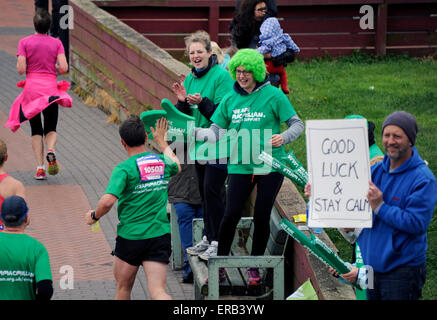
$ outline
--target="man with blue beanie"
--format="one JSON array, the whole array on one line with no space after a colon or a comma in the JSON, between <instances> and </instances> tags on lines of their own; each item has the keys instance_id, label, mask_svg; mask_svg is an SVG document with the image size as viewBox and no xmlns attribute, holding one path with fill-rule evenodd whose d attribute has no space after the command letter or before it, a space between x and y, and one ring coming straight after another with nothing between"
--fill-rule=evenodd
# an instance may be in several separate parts
<instances>
[{"instance_id":1,"label":"man with blue beanie","mask_svg":"<svg viewBox=\"0 0 437 320\"><path fill-rule=\"evenodd\" d=\"M21 196L10 196L5 199L1 206L1 219L5 226L4 232L0 232L0 300L49 300L52 296L53 292L52 275L50 266L48 252L42 243L24 233L24 229L30 224L30 219L28 214L29 210L25 201Z\"/></svg>"},{"instance_id":2,"label":"man with blue beanie","mask_svg":"<svg viewBox=\"0 0 437 320\"><path fill-rule=\"evenodd\" d=\"M426 268L427 232L437 200L437 184L434 176L414 146L418 129L416 120L413 115L404 111L396 111L389 115L385 120L382 127L382 140L386 153L382 161L372 166L372 179L367 196L369 203L373 210L373 227L363 229L357 240L361 250L364 264L371 267L374 271L368 273L368 282L367 295L367 300L416 300L420 298L426 277ZM353 267L351 272L342 276L352 283L359 270Z\"/></svg>"}]
</instances>

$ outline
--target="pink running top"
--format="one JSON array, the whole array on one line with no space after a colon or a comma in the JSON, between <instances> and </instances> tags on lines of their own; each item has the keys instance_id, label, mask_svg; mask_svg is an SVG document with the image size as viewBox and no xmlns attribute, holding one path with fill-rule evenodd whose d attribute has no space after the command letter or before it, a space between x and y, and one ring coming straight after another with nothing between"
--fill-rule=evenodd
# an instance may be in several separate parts
<instances>
[{"instance_id":1,"label":"pink running top","mask_svg":"<svg viewBox=\"0 0 437 320\"><path fill-rule=\"evenodd\" d=\"M3 179L9 176L9 174L5 173L0 175L0 184L3 180ZM3 223L2 222L0 218L0 231L1 233L4 229ZM0 209L1 207L1 206L4 200L4 198L0 193Z\"/></svg>"},{"instance_id":2,"label":"pink running top","mask_svg":"<svg viewBox=\"0 0 437 320\"><path fill-rule=\"evenodd\" d=\"M56 67L57 55L65 53L64 48L60 40L48 35L36 34L24 38L19 41L17 55L26 57L26 62L27 66L26 73L42 73L57 74Z\"/></svg>"}]
</instances>

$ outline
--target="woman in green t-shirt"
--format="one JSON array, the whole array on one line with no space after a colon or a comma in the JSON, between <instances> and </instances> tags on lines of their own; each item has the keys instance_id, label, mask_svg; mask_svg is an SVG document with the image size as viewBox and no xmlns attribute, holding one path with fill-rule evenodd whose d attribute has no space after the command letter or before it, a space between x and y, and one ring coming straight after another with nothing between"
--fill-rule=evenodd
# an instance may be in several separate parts
<instances>
[{"instance_id":1,"label":"woman in green t-shirt","mask_svg":"<svg viewBox=\"0 0 437 320\"><path fill-rule=\"evenodd\" d=\"M212 51L210 37L205 31L198 31L185 38L187 54L193 67L191 72L184 81L173 85L173 90L178 99L176 108L181 111L194 117L196 127L209 128L212 123L210 118L223 98L232 88L233 82L228 72L218 64L217 56ZM227 168L226 159L218 159L202 164L196 161L195 165L202 202L203 215L205 224L205 237L200 243L186 249L189 254L196 255L205 260L212 256L216 255L217 249L218 231L224 210L224 185L227 175ZM195 151L202 147L203 142L196 142Z\"/></svg>"},{"instance_id":2,"label":"woman in green t-shirt","mask_svg":"<svg viewBox=\"0 0 437 320\"><path fill-rule=\"evenodd\" d=\"M279 159L285 155L284 144L294 141L303 131L304 126L285 94L265 80L266 72L263 56L254 49L240 49L229 62L229 70L232 76L236 81L232 90L221 102L211 119L213 123L209 129L195 128L195 139L203 141L214 141L221 137L226 128L228 137L234 137L229 156L228 171L229 176L226 203L226 208L219 232L219 238L218 255L228 255L233 241L235 230L242 213L246 200L256 184L257 194L254 211L254 235L251 255L264 255L270 231L269 221L272 208L283 181L283 177L281 173L273 171L258 159L259 154L264 151ZM248 268L249 285L260 285L260 280L258 268ZM283 121L290 127L281 134L280 125ZM220 272L220 277L223 278L223 268Z\"/></svg>"}]
</instances>

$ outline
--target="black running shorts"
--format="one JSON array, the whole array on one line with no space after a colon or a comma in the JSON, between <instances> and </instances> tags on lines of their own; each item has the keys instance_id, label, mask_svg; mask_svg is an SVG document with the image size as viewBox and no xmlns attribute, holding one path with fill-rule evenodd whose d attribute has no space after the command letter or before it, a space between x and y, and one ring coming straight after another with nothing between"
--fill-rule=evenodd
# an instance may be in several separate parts
<instances>
[{"instance_id":1,"label":"black running shorts","mask_svg":"<svg viewBox=\"0 0 437 320\"><path fill-rule=\"evenodd\" d=\"M117 236L115 248L112 252L113 255L133 266L140 266L143 261L154 261L168 264L171 253L171 238L170 234L165 234L162 236L148 239L138 240L130 240Z\"/></svg>"}]
</instances>

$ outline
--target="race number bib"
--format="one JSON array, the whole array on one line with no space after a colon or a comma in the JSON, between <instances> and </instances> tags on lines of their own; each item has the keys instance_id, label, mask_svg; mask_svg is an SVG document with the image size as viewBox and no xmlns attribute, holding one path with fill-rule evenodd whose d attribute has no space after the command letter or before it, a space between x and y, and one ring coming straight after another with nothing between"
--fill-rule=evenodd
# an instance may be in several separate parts
<instances>
[{"instance_id":1,"label":"race number bib","mask_svg":"<svg viewBox=\"0 0 437 320\"><path fill-rule=\"evenodd\" d=\"M140 181L145 182L155 180L159 180L164 178L165 165L161 158L155 155L147 155L141 157L136 160L140 175Z\"/></svg>"}]
</instances>

